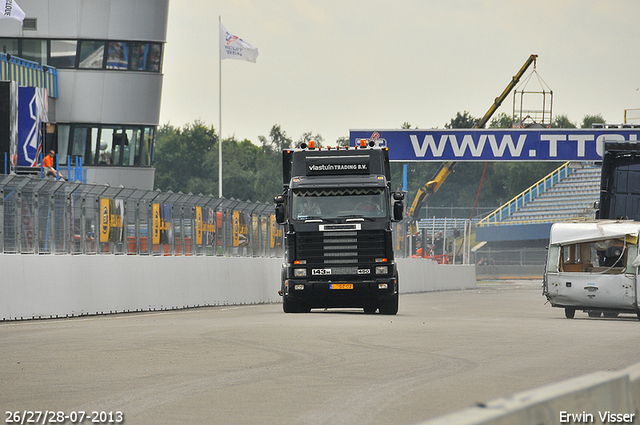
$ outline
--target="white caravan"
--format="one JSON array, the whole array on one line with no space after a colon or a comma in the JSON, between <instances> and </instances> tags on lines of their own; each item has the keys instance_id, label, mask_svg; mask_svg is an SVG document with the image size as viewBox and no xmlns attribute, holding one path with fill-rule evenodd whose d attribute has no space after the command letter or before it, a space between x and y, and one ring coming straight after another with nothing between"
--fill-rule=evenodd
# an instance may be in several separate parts
<instances>
[{"instance_id":1,"label":"white caravan","mask_svg":"<svg viewBox=\"0 0 640 425\"><path fill-rule=\"evenodd\" d=\"M640 302L638 288L638 276L640 265L640 257L638 253L638 241L640 234L640 222L632 221L598 220L594 221L557 223L551 227L550 242L543 282L543 293L554 307L564 308L566 318L574 318L576 310L583 310L591 317L615 317L622 313L636 314L640 320Z\"/></svg>"}]
</instances>

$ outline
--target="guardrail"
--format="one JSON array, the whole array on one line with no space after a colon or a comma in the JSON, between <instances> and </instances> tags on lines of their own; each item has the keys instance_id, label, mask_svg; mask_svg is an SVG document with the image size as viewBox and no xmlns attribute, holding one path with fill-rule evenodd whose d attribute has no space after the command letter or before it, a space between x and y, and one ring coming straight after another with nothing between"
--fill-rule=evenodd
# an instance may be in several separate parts
<instances>
[{"instance_id":1,"label":"guardrail","mask_svg":"<svg viewBox=\"0 0 640 425\"><path fill-rule=\"evenodd\" d=\"M422 423L422 425L552 425L564 423L576 424L581 423L607 424L612 423L637 423L640 419L640 363L621 371L615 372L600 371L572 379L516 394L510 397L497 399Z\"/></svg>"}]
</instances>

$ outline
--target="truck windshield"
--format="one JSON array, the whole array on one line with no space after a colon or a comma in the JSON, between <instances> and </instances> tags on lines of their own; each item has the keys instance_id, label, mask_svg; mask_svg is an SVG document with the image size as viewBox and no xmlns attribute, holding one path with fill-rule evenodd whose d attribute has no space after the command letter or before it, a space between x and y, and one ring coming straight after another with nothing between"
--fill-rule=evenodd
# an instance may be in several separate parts
<instances>
[{"instance_id":1,"label":"truck windshield","mask_svg":"<svg viewBox=\"0 0 640 425\"><path fill-rule=\"evenodd\" d=\"M387 217L387 201L384 188L366 188L350 189L301 189L293 191L292 206L292 214L294 218L299 220L314 219L361 218L376 218Z\"/></svg>"}]
</instances>

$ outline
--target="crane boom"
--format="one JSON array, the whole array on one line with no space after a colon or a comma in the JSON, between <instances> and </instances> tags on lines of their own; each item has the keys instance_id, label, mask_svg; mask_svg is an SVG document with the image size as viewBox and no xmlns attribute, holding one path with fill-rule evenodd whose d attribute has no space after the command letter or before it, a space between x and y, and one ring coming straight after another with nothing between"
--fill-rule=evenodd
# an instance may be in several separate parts
<instances>
[{"instance_id":1,"label":"crane boom","mask_svg":"<svg viewBox=\"0 0 640 425\"><path fill-rule=\"evenodd\" d=\"M419 212L429 195L435 193L453 170L456 163L455 161L449 161L441 164L441 165L434 175L431 180L418 190L411 206L407 211L407 215L410 221L410 231L412 235L418 233L417 224ZM514 88L531 64L535 62L539 55L531 54L520 69L512 79L504 90L494 101L490 108L480 120L475 124L473 128L484 128L491 117Z\"/></svg>"}]
</instances>

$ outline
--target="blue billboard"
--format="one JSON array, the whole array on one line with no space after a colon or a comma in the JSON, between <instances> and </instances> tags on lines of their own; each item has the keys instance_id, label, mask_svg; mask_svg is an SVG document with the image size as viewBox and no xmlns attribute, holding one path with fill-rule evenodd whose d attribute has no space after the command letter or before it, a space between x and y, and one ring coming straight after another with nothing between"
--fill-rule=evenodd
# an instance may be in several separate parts
<instances>
[{"instance_id":1,"label":"blue billboard","mask_svg":"<svg viewBox=\"0 0 640 425\"><path fill-rule=\"evenodd\" d=\"M25 167L37 167L39 164L39 158L42 148L43 135L42 132L42 123L47 121L48 101L46 89L35 87L19 87L18 102L18 138L14 153L15 165Z\"/></svg>"},{"instance_id":2,"label":"blue billboard","mask_svg":"<svg viewBox=\"0 0 640 425\"><path fill-rule=\"evenodd\" d=\"M362 140L373 141L380 147L388 147L390 160L406 162L417 161L432 161L437 162L452 161L601 161L604 151L604 142L609 141L640 141L640 128L601 128L599 129L444 129L422 130L350 130L349 146L354 146Z\"/></svg>"}]
</instances>

